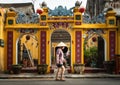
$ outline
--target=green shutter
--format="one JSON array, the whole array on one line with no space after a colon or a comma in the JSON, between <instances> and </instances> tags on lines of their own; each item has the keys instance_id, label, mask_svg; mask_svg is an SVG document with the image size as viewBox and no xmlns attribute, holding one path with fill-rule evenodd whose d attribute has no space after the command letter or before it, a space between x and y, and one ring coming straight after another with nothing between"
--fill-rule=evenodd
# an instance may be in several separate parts
<instances>
[{"instance_id":1,"label":"green shutter","mask_svg":"<svg viewBox=\"0 0 120 85\"><path fill-rule=\"evenodd\" d=\"M13 20L9 19L11 20L8 20L8 24L11 25L13 24Z\"/></svg>"},{"instance_id":2,"label":"green shutter","mask_svg":"<svg viewBox=\"0 0 120 85\"><path fill-rule=\"evenodd\" d=\"M115 23L113 19L111 20L109 20L109 24L112 25L116 24Z\"/></svg>"},{"instance_id":3,"label":"green shutter","mask_svg":"<svg viewBox=\"0 0 120 85\"><path fill-rule=\"evenodd\" d=\"M46 20L46 15L41 15L41 20Z\"/></svg>"},{"instance_id":4,"label":"green shutter","mask_svg":"<svg viewBox=\"0 0 120 85\"><path fill-rule=\"evenodd\" d=\"M81 15L76 15L76 20L81 20Z\"/></svg>"}]
</instances>

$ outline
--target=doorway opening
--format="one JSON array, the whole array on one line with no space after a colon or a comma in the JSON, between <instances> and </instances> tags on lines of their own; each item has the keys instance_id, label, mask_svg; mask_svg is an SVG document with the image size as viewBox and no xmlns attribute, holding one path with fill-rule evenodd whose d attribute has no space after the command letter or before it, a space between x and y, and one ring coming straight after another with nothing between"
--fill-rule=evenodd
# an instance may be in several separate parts
<instances>
[{"instance_id":1,"label":"doorway opening","mask_svg":"<svg viewBox=\"0 0 120 85\"><path fill-rule=\"evenodd\" d=\"M86 67L95 68L103 68L103 63L105 60L105 42L102 36L96 33L93 33L89 35L85 38L84 45L84 59L85 65Z\"/></svg>"},{"instance_id":2,"label":"doorway opening","mask_svg":"<svg viewBox=\"0 0 120 85\"><path fill-rule=\"evenodd\" d=\"M22 70L33 70L37 69L38 61L38 41L36 37L37 36L35 36L31 34L23 34L18 38L17 43L17 51L16 62L17 64L21 64L22 66Z\"/></svg>"},{"instance_id":3,"label":"doorway opening","mask_svg":"<svg viewBox=\"0 0 120 85\"><path fill-rule=\"evenodd\" d=\"M67 63L67 67L70 67L71 65L71 37L69 33L70 32L65 31L67 30L60 29L59 30L55 30L51 35L51 64L50 62L51 66L52 67L54 67L52 68L56 67L55 63L56 65L56 47L60 42L64 42L67 46L67 51L64 52L64 58L66 59Z\"/></svg>"}]
</instances>

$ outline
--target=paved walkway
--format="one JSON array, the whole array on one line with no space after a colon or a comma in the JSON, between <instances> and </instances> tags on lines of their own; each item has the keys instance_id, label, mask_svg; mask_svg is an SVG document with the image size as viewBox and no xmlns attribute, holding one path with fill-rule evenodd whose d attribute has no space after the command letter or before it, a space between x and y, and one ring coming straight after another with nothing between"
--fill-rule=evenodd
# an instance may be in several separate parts
<instances>
[{"instance_id":1,"label":"paved walkway","mask_svg":"<svg viewBox=\"0 0 120 85\"><path fill-rule=\"evenodd\" d=\"M0 73L0 79L19 79L22 78L20 79L26 78L30 79L37 78L44 78L48 79L46 78L53 79L55 78L55 76L57 69L54 70L56 71L52 74L48 73L50 74L45 74L31 73L27 73L13 74L5 74L1 72ZM78 74L74 74L70 73L72 74L67 73L67 71L65 71L65 76L64 74L65 78L120 78L120 74L113 74L99 73L90 73Z\"/></svg>"},{"instance_id":2,"label":"paved walkway","mask_svg":"<svg viewBox=\"0 0 120 85\"><path fill-rule=\"evenodd\" d=\"M55 74L45 74L43 75L35 73L27 73L13 74L4 74L0 73L0 79L15 79L26 78L30 79L35 78L55 78ZM87 74L68 74L64 75L66 79L67 78L120 78L120 74L115 75L117 74L112 74L98 73L87 73L89 74L85 73Z\"/></svg>"}]
</instances>

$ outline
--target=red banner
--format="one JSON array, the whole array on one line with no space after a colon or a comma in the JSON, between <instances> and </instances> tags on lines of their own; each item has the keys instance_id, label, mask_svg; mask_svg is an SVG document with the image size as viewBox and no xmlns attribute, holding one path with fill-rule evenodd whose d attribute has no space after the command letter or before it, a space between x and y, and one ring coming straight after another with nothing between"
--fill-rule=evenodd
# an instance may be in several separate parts
<instances>
[{"instance_id":1,"label":"red banner","mask_svg":"<svg viewBox=\"0 0 120 85\"><path fill-rule=\"evenodd\" d=\"M115 50L116 44L115 46L116 42L116 41L115 37L116 35L115 31L110 31L109 36L109 49L110 47L109 54L110 52L109 56L110 54L110 60L114 59L115 55Z\"/></svg>"},{"instance_id":2,"label":"red banner","mask_svg":"<svg viewBox=\"0 0 120 85\"><path fill-rule=\"evenodd\" d=\"M10 70L11 68L11 67L13 60L13 32L12 31L8 31L7 34L7 69Z\"/></svg>"},{"instance_id":3,"label":"red banner","mask_svg":"<svg viewBox=\"0 0 120 85\"><path fill-rule=\"evenodd\" d=\"M76 41L74 42L76 42L75 51L75 55L76 53L75 58L75 62L77 63L81 63L81 55L82 49L81 51L82 47L81 49L82 44L81 40L82 42L82 35L81 31L76 31L75 35L76 39L75 37Z\"/></svg>"},{"instance_id":4,"label":"red banner","mask_svg":"<svg viewBox=\"0 0 120 85\"><path fill-rule=\"evenodd\" d=\"M40 54L41 52L40 57L40 63L42 64L46 64L46 31L41 31L41 36L40 34L41 38L40 37L41 41L40 44L41 42Z\"/></svg>"}]
</instances>

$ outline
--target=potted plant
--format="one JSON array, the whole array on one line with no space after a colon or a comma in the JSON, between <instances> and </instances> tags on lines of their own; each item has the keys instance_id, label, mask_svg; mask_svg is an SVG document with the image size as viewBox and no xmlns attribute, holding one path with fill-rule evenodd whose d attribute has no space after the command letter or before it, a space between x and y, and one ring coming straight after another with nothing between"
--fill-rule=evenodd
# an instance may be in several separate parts
<instances>
[{"instance_id":1,"label":"potted plant","mask_svg":"<svg viewBox=\"0 0 120 85\"><path fill-rule=\"evenodd\" d=\"M72 70L70 65L70 69L69 67L67 71L69 72L67 73L72 73Z\"/></svg>"},{"instance_id":2,"label":"potted plant","mask_svg":"<svg viewBox=\"0 0 120 85\"><path fill-rule=\"evenodd\" d=\"M77 63L73 65L74 69L74 73L81 74L83 74L85 69L85 65L80 63Z\"/></svg>"},{"instance_id":3,"label":"potted plant","mask_svg":"<svg viewBox=\"0 0 120 85\"><path fill-rule=\"evenodd\" d=\"M21 72L22 66L20 64L16 64L11 66L13 67L11 68L13 73L16 74L22 73Z\"/></svg>"},{"instance_id":4,"label":"potted plant","mask_svg":"<svg viewBox=\"0 0 120 85\"><path fill-rule=\"evenodd\" d=\"M38 74L44 74L48 71L47 70L48 65L46 64L39 64L37 67Z\"/></svg>"},{"instance_id":5,"label":"potted plant","mask_svg":"<svg viewBox=\"0 0 120 85\"><path fill-rule=\"evenodd\" d=\"M104 68L105 69L107 73L112 74L115 68L115 61L113 60L109 61L105 61L103 62Z\"/></svg>"},{"instance_id":6,"label":"potted plant","mask_svg":"<svg viewBox=\"0 0 120 85\"><path fill-rule=\"evenodd\" d=\"M54 73L54 70L51 65L50 69L50 73Z\"/></svg>"},{"instance_id":7,"label":"potted plant","mask_svg":"<svg viewBox=\"0 0 120 85\"><path fill-rule=\"evenodd\" d=\"M94 47L90 47L86 49L87 48L84 48L84 52L85 64L87 67L97 67L97 62L98 54L98 50L96 46L92 46Z\"/></svg>"}]
</instances>

